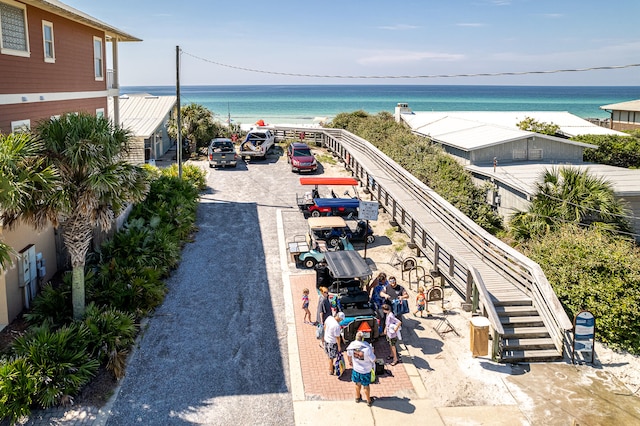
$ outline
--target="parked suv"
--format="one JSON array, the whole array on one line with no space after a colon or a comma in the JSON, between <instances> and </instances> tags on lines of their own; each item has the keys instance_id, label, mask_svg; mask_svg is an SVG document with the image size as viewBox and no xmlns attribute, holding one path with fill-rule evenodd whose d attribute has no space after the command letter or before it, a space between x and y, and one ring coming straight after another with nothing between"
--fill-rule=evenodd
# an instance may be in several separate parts
<instances>
[{"instance_id":1,"label":"parked suv","mask_svg":"<svg viewBox=\"0 0 640 426\"><path fill-rule=\"evenodd\" d=\"M317 169L317 162L310 149L306 143L294 142L289 145L287 149L287 159L289 164L290 162L292 172L315 172Z\"/></svg>"}]
</instances>

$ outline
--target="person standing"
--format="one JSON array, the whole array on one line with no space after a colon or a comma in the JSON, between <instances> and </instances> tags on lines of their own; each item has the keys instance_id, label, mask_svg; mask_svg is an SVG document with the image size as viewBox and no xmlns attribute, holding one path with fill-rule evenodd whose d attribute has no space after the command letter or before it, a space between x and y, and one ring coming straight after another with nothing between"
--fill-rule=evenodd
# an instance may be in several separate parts
<instances>
[{"instance_id":1,"label":"person standing","mask_svg":"<svg viewBox=\"0 0 640 426\"><path fill-rule=\"evenodd\" d=\"M420 317L423 317L423 313L426 309L427 304L426 301L426 297L424 293L424 287L419 287L417 296L416 297L416 311L414 312L414 316L417 316L418 312L420 312ZM427 312L428 314L428 309Z\"/></svg>"},{"instance_id":2,"label":"person standing","mask_svg":"<svg viewBox=\"0 0 640 426\"><path fill-rule=\"evenodd\" d=\"M398 334L400 330L401 326L401 321L392 313L391 308L388 304L383 305L383 310L386 316L384 333L390 346L391 354L390 359L392 360L391 365L394 366L398 363L397 344L398 338Z\"/></svg>"},{"instance_id":3,"label":"person standing","mask_svg":"<svg viewBox=\"0 0 640 426\"><path fill-rule=\"evenodd\" d=\"M347 348L347 356L352 368L352 380L355 384L356 403L362 402L361 391L362 387L364 390L368 406L371 407L373 403L373 398L370 394L371 372L375 365L375 357L374 350L368 342L364 341L364 334L360 331L356 333L355 339Z\"/></svg>"},{"instance_id":4,"label":"person standing","mask_svg":"<svg viewBox=\"0 0 640 426\"><path fill-rule=\"evenodd\" d=\"M311 323L311 314L309 308L309 290L310 289L307 288L303 289L302 304L302 308L304 312L304 316L303 320L305 324L310 323Z\"/></svg>"},{"instance_id":5,"label":"person standing","mask_svg":"<svg viewBox=\"0 0 640 426\"><path fill-rule=\"evenodd\" d=\"M327 318L332 317L332 310L328 289L327 287L320 287L319 290L321 294L320 295L318 303L316 321L317 324L324 324Z\"/></svg>"},{"instance_id":6,"label":"person standing","mask_svg":"<svg viewBox=\"0 0 640 426\"><path fill-rule=\"evenodd\" d=\"M386 279L386 274L381 273L367 286L367 290L369 293L371 302L373 303L376 309L381 309L384 300L381 295L388 283Z\"/></svg>"},{"instance_id":7,"label":"person standing","mask_svg":"<svg viewBox=\"0 0 640 426\"><path fill-rule=\"evenodd\" d=\"M339 322L345 319L345 314L342 312L338 312L333 316L329 316L324 323L324 349L329 361L329 374L334 376L334 364L336 359L342 351L341 336L341 327Z\"/></svg>"},{"instance_id":8,"label":"person standing","mask_svg":"<svg viewBox=\"0 0 640 426\"><path fill-rule=\"evenodd\" d=\"M409 296L404 287L398 284L395 277L389 277L389 283L380 294L386 301L383 303L390 305L394 314L398 319L402 319L403 313L409 312L408 303Z\"/></svg>"}]
</instances>

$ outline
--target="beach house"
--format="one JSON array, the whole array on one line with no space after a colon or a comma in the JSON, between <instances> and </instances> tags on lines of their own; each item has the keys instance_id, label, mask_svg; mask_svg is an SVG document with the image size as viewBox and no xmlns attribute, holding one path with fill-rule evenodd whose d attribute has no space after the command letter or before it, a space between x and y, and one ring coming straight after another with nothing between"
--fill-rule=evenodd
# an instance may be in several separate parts
<instances>
[{"instance_id":1,"label":"beach house","mask_svg":"<svg viewBox=\"0 0 640 426\"><path fill-rule=\"evenodd\" d=\"M487 201L507 221L516 210L526 210L536 190L535 185L544 171L568 165L609 181L612 185L616 197L623 199L627 204L631 214L630 221L636 234L640 235L640 187L640 171L605 165L587 163L583 162L583 151L587 148L597 148L597 146L569 140L565 137L589 134L628 136L618 131L601 127L567 112L540 112L536 111L516 112L412 112L406 103L398 103L395 112L396 121L405 123L415 134L423 136L441 146L471 173L475 183L487 187ZM527 118L532 118L539 122L556 124L559 128L558 132L562 137L546 135L519 129L517 124Z\"/></svg>"},{"instance_id":2,"label":"beach house","mask_svg":"<svg viewBox=\"0 0 640 426\"><path fill-rule=\"evenodd\" d=\"M107 115L108 98L114 99L112 120L119 125L118 43L123 42L137 42L142 40L56 0L0 0L0 132L7 133L31 129L40 119L47 119L69 112L85 112L98 115ZM7 268L0 271L0 330L15 318L23 309L29 307L40 283L49 279L66 260L58 254L61 250L53 228L49 227L38 232L22 224L9 230L0 225L0 239L11 246L19 254ZM107 67L107 59L111 60L111 67Z\"/></svg>"},{"instance_id":3,"label":"beach house","mask_svg":"<svg viewBox=\"0 0 640 426\"><path fill-rule=\"evenodd\" d=\"M611 115L610 124L612 129L623 131L626 130L640 130L640 100L633 100L630 101L606 105L599 107L603 110L609 111Z\"/></svg>"},{"instance_id":4,"label":"beach house","mask_svg":"<svg viewBox=\"0 0 640 426\"><path fill-rule=\"evenodd\" d=\"M133 137L130 142L129 159L133 164L143 164L147 162L153 162L165 154L175 143L168 135L167 128L169 120L177 115L177 96L156 96L144 93L136 94L123 94L117 100L120 106L119 116L122 126L131 131ZM110 97L108 103L109 114L113 114L116 101L116 97Z\"/></svg>"}]
</instances>

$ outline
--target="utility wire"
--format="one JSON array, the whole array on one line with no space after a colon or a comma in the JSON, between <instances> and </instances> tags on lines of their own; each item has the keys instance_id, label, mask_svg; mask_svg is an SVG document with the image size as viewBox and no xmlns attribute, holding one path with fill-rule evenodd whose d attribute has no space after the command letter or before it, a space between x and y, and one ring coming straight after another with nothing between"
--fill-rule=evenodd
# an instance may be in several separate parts
<instances>
[{"instance_id":1,"label":"utility wire","mask_svg":"<svg viewBox=\"0 0 640 426\"><path fill-rule=\"evenodd\" d=\"M287 72L282 72L266 70L244 67L222 63L201 57L182 50L183 54L187 55L199 60L219 66L233 69L256 73L295 77L325 78L328 79L421 79L444 78L471 77L486 77L527 75L538 74L548 74L574 72L582 72L600 70L610 70L640 67L640 64L632 64L613 66L601 66L571 69L544 70L532 71L510 72L482 73L446 74L408 75L386 75L382 76L372 75L334 75L310 74Z\"/></svg>"}]
</instances>

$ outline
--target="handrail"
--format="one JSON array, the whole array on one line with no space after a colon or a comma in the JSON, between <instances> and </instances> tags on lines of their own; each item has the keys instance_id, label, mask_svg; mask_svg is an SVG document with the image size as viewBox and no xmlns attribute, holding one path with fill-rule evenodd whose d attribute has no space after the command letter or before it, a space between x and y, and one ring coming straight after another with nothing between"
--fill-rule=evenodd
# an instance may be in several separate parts
<instances>
[{"instance_id":1,"label":"handrail","mask_svg":"<svg viewBox=\"0 0 640 426\"><path fill-rule=\"evenodd\" d=\"M479 272L473 266L470 270L474 285L478 291L480 301L485 309L485 311L490 322L493 326L495 331L500 335L504 335L504 329L501 322L494 305L491 301L490 295Z\"/></svg>"},{"instance_id":2,"label":"handrail","mask_svg":"<svg viewBox=\"0 0 640 426\"><path fill-rule=\"evenodd\" d=\"M414 244L419 245L423 252L433 256L432 260L434 268L450 272L445 278L469 301L474 287L478 291L480 299L494 329L500 334L504 332L490 297L479 272L471 265L447 250L447 243L428 233L427 227L416 220L401 202L388 193L384 187L348 150L348 144L364 147L363 151L402 177L405 182L419 192L423 206L442 224L461 237L467 246L476 252L508 281L515 284L532 297L535 306L542 316L557 347L562 347L566 335L565 331L572 329L572 325L539 265L487 232L466 216L462 214L452 205L414 176L408 173L389 157L367 141L341 129L322 129L322 138L324 143L341 158L360 182L390 213Z\"/></svg>"}]
</instances>

